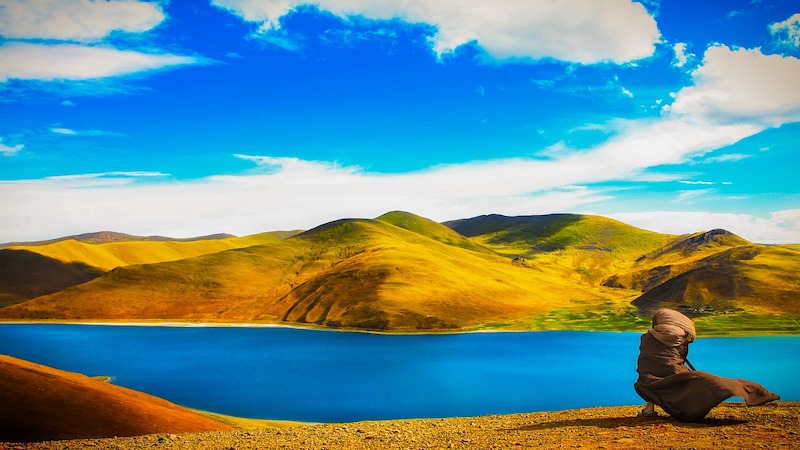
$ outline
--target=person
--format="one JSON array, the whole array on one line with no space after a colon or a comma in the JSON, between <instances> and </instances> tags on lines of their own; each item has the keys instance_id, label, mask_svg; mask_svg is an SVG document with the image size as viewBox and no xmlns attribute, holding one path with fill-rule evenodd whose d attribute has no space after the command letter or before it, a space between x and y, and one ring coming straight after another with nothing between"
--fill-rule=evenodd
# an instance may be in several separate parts
<instances>
[{"instance_id":1,"label":"person","mask_svg":"<svg viewBox=\"0 0 800 450\"><path fill-rule=\"evenodd\" d=\"M647 402L645 407L639 412L638 416L656 416L655 405L660 407L671 416L685 422L700 422L712 408L729 398L735 396L743 398L748 406L756 406L778 400L779 396L770 392L762 385L746 380L720 377L706 372L691 370L686 366L689 346L696 339L696 332L692 320L680 312L664 308L656 311L653 316L651 329L642 335L640 342L640 351L637 364L638 379L634 384L634 388L640 397Z\"/></svg>"}]
</instances>

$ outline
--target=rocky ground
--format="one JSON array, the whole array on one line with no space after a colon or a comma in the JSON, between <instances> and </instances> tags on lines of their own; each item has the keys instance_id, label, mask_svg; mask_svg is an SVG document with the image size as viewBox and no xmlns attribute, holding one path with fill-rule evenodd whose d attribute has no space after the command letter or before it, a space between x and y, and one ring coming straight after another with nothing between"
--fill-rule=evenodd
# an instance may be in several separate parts
<instances>
[{"instance_id":1,"label":"rocky ground","mask_svg":"<svg viewBox=\"0 0 800 450\"><path fill-rule=\"evenodd\" d=\"M22 444L0 444L0 449L175 449L456 449L506 449L544 447L559 448L656 449L708 449L800 448L800 402L779 402L759 407L747 407L741 403L726 403L714 409L702 423L692 424L679 422L663 415L652 418L635 418L639 407L633 406L593 408L577 410L463 418L400 420L240 429L234 431L151 435L121 438L45 442Z\"/></svg>"}]
</instances>

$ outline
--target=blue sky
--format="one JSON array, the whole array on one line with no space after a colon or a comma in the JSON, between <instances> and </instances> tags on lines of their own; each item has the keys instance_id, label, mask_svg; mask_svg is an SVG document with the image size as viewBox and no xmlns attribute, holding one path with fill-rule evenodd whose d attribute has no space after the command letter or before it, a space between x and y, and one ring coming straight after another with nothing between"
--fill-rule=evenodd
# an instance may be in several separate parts
<instances>
[{"instance_id":1,"label":"blue sky","mask_svg":"<svg viewBox=\"0 0 800 450\"><path fill-rule=\"evenodd\" d=\"M343 217L374 217L391 210L405 210L439 221L491 214L521 215L566 212L606 215L654 231L679 234L723 228L760 243L800 242L800 193L797 175L800 159L800 5L795 1L521 1L213 0L158 1L0 0L0 242L38 240L97 230L185 237L224 232L241 235L274 230L308 228Z\"/></svg>"}]
</instances>

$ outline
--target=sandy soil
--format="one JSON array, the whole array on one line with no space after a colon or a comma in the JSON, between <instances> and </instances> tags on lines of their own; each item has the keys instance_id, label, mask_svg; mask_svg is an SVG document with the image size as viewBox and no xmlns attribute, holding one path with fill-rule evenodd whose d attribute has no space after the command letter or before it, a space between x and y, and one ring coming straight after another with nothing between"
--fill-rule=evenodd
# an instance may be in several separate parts
<instances>
[{"instance_id":1,"label":"sandy soil","mask_svg":"<svg viewBox=\"0 0 800 450\"><path fill-rule=\"evenodd\" d=\"M557 448L658 449L707 449L800 448L800 402L779 402L759 407L747 407L741 403L726 403L714 409L702 423L692 424L679 422L663 415L652 418L636 418L639 406L607 407L564 411L462 418L373 421L338 424L302 425L261 428L241 428L234 431L151 435L123 438L59 441L22 444L0 444L0 449L175 449L445 449L453 448L470 449Z\"/></svg>"}]
</instances>

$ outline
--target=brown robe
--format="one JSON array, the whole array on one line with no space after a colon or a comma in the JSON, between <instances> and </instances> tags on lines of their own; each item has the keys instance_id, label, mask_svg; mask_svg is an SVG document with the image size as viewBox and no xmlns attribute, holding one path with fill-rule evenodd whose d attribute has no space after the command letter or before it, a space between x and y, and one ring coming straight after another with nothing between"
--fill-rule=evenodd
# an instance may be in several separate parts
<instances>
[{"instance_id":1,"label":"brown robe","mask_svg":"<svg viewBox=\"0 0 800 450\"><path fill-rule=\"evenodd\" d=\"M646 401L651 402L659 406L670 415L682 421L697 422L703 419L713 407L731 397L735 396L743 398L749 406L761 405L780 398L759 384L741 379L723 378L703 371L691 371L685 365L689 344L695 340L694 327L691 319L676 311L661 309L653 316L653 328L641 337L640 350L637 370L639 377L634 386L637 393Z\"/></svg>"}]
</instances>

